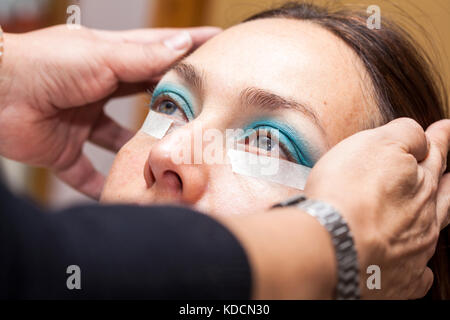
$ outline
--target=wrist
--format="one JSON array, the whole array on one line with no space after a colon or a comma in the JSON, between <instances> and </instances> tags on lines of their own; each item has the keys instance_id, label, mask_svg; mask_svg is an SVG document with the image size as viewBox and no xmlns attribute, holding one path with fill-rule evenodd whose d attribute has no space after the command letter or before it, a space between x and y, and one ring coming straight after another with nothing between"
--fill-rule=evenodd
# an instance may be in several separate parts
<instances>
[{"instance_id":1,"label":"wrist","mask_svg":"<svg viewBox=\"0 0 450 320\"><path fill-rule=\"evenodd\" d=\"M360 268L353 235L347 222L340 213L334 207L327 203L319 200L309 199L304 196L293 198L294 203L293 205L300 209L305 211L314 218L327 230L334 249L337 267L337 284L334 296L338 300L347 299L361 299L360 286Z\"/></svg>"},{"instance_id":2,"label":"wrist","mask_svg":"<svg viewBox=\"0 0 450 320\"><path fill-rule=\"evenodd\" d=\"M374 230L374 226L370 223L371 219L368 217L370 210L367 209L373 207L372 203L366 201L372 201L369 196L365 199L358 199L358 201L352 201L352 198L347 196L345 192L332 190L328 192L320 192L320 190L305 190L305 194L308 199L319 199L330 205L338 211L346 222L351 232L359 266L359 288L362 300L366 296L365 291L366 287L364 281L364 272L361 270L366 270L367 266L374 263L368 263L375 261L374 257L378 254L379 247L374 247L374 241L379 238Z\"/></svg>"},{"instance_id":3,"label":"wrist","mask_svg":"<svg viewBox=\"0 0 450 320\"><path fill-rule=\"evenodd\" d=\"M293 207L306 212L317 220L327 231L330 237L330 241L333 245L337 270L337 285L333 297L337 299L361 299L360 286L360 268L354 238L349 226L339 211L329 204L325 202L308 198L304 195L299 195L275 205L273 208Z\"/></svg>"},{"instance_id":4,"label":"wrist","mask_svg":"<svg viewBox=\"0 0 450 320\"><path fill-rule=\"evenodd\" d=\"M299 285L303 283L311 288L308 295L305 296L305 299L334 299L337 282L337 267L334 247L333 247L330 235L327 231L316 219L305 212L296 208L287 214L298 217L298 222L292 221L293 234L301 232L304 236L298 239L298 243L296 249L300 259L305 259L298 266L298 271L304 273L307 266L308 268L306 274L302 275L298 274L301 281ZM299 229L300 223L302 227ZM305 251L300 253L297 251ZM305 260L307 263L305 266Z\"/></svg>"},{"instance_id":5,"label":"wrist","mask_svg":"<svg viewBox=\"0 0 450 320\"><path fill-rule=\"evenodd\" d=\"M253 299L332 299L336 285L336 264L334 250L328 232L312 217L301 212L296 208L281 208L265 213L243 216L222 217L223 221L240 240L248 255L252 269L253 287Z\"/></svg>"}]
</instances>

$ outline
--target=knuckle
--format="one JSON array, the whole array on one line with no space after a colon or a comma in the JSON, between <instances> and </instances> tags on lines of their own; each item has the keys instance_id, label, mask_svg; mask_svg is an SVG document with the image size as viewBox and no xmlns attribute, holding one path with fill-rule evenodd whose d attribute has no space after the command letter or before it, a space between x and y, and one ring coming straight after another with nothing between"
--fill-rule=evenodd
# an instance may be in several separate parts
<instances>
[{"instance_id":1,"label":"knuckle","mask_svg":"<svg viewBox=\"0 0 450 320\"><path fill-rule=\"evenodd\" d=\"M426 173L425 181L427 193L434 199L434 197L437 193L439 188L439 183L435 176L434 176L430 173Z\"/></svg>"},{"instance_id":2,"label":"knuckle","mask_svg":"<svg viewBox=\"0 0 450 320\"><path fill-rule=\"evenodd\" d=\"M422 178L422 173L420 172L418 164L416 159L413 155L408 153L402 155L401 163L401 167L403 171L399 173L403 177L402 181L405 185L405 187L411 188L415 188ZM412 189L408 191L411 192Z\"/></svg>"},{"instance_id":3,"label":"knuckle","mask_svg":"<svg viewBox=\"0 0 450 320\"><path fill-rule=\"evenodd\" d=\"M439 231L440 231L438 226L437 225L437 221L434 221L434 222L431 229L431 238L432 246L430 250L434 253L436 248L435 247L439 239L439 235L440 235Z\"/></svg>"},{"instance_id":4,"label":"knuckle","mask_svg":"<svg viewBox=\"0 0 450 320\"><path fill-rule=\"evenodd\" d=\"M436 250L435 245L437 241L438 237L432 237L433 245L428 248L425 253L425 259L427 263L434 255Z\"/></svg>"},{"instance_id":5,"label":"knuckle","mask_svg":"<svg viewBox=\"0 0 450 320\"><path fill-rule=\"evenodd\" d=\"M417 160L415 156L409 153L408 153L404 155L405 157L405 165L408 170L411 174L417 174L418 168L418 164Z\"/></svg>"},{"instance_id":6,"label":"knuckle","mask_svg":"<svg viewBox=\"0 0 450 320\"><path fill-rule=\"evenodd\" d=\"M418 122L413 119L409 118L399 118L399 123L400 123L412 133L415 134L423 134L424 132L423 128L422 127Z\"/></svg>"},{"instance_id":7,"label":"knuckle","mask_svg":"<svg viewBox=\"0 0 450 320\"><path fill-rule=\"evenodd\" d=\"M437 149L435 153L436 155L433 157L435 162L436 168L439 168L439 171L440 175L444 173L446 169L447 163L447 154L444 153L444 148L443 143L439 142L438 140L434 140L433 143L436 147Z\"/></svg>"}]
</instances>

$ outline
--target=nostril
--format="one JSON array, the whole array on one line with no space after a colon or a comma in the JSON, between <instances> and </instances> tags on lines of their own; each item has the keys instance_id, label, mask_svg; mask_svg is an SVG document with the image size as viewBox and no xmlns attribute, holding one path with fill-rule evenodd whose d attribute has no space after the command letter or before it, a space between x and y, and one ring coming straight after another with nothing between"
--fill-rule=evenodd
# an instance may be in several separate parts
<instances>
[{"instance_id":1,"label":"nostril","mask_svg":"<svg viewBox=\"0 0 450 320\"><path fill-rule=\"evenodd\" d=\"M164 172L163 177L164 180L169 187L181 191L183 186L182 180L180 176L175 172L170 170L168 170Z\"/></svg>"},{"instance_id":2,"label":"nostril","mask_svg":"<svg viewBox=\"0 0 450 320\"><path fill-rule=\"evenodd\" d=\"M153 184L155 180L153 173L150 167L148 159L147 160L144 167L144 178L146 182L147 187L150 188Z\"/></svg>"}]
</instances>

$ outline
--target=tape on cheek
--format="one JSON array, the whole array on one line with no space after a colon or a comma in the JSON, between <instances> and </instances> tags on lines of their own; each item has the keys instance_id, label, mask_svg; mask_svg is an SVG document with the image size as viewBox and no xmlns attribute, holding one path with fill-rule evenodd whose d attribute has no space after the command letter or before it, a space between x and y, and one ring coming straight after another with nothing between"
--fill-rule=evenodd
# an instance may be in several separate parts
<instances>
[{"instance_id":1,"label":"tape on cheek","mask_svg":"<svg viewBox=\"0 0 450 320\"><path fill-rule=\"evenodd\" d=\"M234 173L252 177L276 183L297 189L304 190L308 176L311 170L311 168L284 160L272 157L263 156L239 150L229 149L227 153L229 159Z\"/></svg>"},{"instance_id":2,"label":"tape on cheek","mask_svg":"<svg viewBox=\"0 0 450 320\"><path fill-rule=\"evenodd\" d=\"M151 109L147 116L141 129L141 131L145 133L158 139L162 139L166 134L174 121L163 115L153 111Z\"/></svg>"}]
</instances>

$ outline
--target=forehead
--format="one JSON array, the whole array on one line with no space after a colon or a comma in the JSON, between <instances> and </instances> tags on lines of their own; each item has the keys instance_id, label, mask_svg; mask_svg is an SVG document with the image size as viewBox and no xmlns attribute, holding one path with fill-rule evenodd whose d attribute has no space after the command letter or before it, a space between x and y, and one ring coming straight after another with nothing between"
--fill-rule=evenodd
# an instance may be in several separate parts
<instances>
[{"instance_id":1,"label":"forehead","mask_svg":"<svg viewBox=\"0 0 450 320\"><path fill-rule=\"evenodd\" d=\"M312 23L290 19L272 18L248 22L230 28L209 41L188 57L187 61L202 71L206 78L205 92L217 100L228 99L241 89L249 86L262 88L283 96L305 102L313 108L320 120L332 145L343 138L359 130L370 112L364 95L366 78L364 66L356 55L342 40L323 28Z\"/></svg>"}]
</instances>

